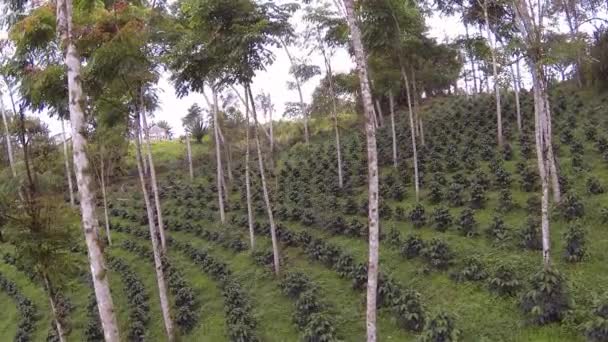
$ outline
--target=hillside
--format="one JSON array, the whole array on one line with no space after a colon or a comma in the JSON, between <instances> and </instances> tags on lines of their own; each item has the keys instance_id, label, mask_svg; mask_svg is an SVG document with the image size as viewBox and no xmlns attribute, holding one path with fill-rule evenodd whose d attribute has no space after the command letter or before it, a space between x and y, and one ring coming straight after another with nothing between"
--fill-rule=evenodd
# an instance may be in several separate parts
<instances>
[{"instance_id":1,"label":"hillside","mask_svg":"<svg viewBox=\"0 0 608 342\"><path fill-rule=\"evenodd\" d=\"M463 341L583 341L589 322L604 319L594 309L601 301L608 278L607 260L608 222L606 157L608 149L608 100L603 95L559 89L552 93L554 132L559 159L562 190L566 193L560 205L551 208L551 236L554 265L563 281L556 284L548 299L569 309L560 313L560 323L539 324L537 315L523 313L520 302L539 283L531 280L541 268L540 235L538 222L539 188L532 131L531 98L523 97L524 131L520 135L514 122L512 100L504 102L506 147L501 151L496 148L492 97L446 97L424 104L421 113L425 127L425 144L419 150L422 191L420 204L416 205L412 182L410 137L406 117L397 111L398 167L393 168L390 126L378 132L381 196L381 237L379 335L380 341L408 341L428 334L428 324L458 329ZM365 335L366 235L366 163L363 139L355 125L343 128L344 188L338 187L334 144L321 130L310 145L283 145L280 158L267 166L276 165L270 191L278 224L282 273L277 279L272 273L272 252L262 193L256 172L253 181L256 251L249 251L242 159L235 153L227 203L228 225L219 225L215 180L208 146L196 146L197 169L195 182L188 181L184 144L178 142L157 144L153 152L158 163L164 219L168 235L168 265L166 269L172 311L183 341L327 341L331 340L358 341ZM112 246L105 248L120 327L128 340L163 341L163 327L143 201L134 175L113 186L111 210ZM4 340L23 333L40 342L53 330L43 287L15 265L12 247L3 243L0 267L0 302L2 306L0 335ZM89 282L83 247L73 248L73 256L82 260L80 278L72 280L62 292L65 297L63 311L72 341L97 341L102 337ZM544 308L547 318L552 318L551 308Z\"/></svg>"}]
</instances>

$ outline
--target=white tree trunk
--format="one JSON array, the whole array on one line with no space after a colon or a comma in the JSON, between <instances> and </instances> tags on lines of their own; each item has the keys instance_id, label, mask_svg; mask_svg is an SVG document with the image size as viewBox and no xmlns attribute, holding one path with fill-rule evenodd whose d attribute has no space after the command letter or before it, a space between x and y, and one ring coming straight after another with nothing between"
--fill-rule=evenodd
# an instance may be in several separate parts
<instances>
[{"instance_id":1,"label":"white tree trunk","mask_svg":"<svg viewBox=\"0 0 608 342\"><path fill-rule=\"evenodd\" d=\"M384 126L384 122L382 109L380 103L378 99L376 99L375 104L376 104L378 119L380 127L382 127Z\"/></svg>"},{"instance_id":2,"label":"white tree trunk","mask_svg":"<svg viewBox=\"0 0 608 342\"><path fill-rule=\"evenodd\" d=\"M6 141L9 163L9 164L13 178L16 178L17 176L15 164L10 133L9 134L8 122L5 110L4 103L2 99L2 94L0 94L0 111L2 114L3 123L4 127L4 132Z\"/></svg>"},{"instance_id":3,"label":"white tree trunk","mask_svg":"<svg viewBox=\"0 0 608 342\"><path fill-rule=\"evenodd\" d=\"M369 210L368 214L369 228L369 252L366 314L367 342L375 342L377 338L377 329L376 325L377 315L377 303L379 240L379 190L376 136L375 127L373 123L374 115L374 111L367 70L366 55L361 37L361 33L357 22L353 0L344 0L348 24L355 53L355 58L361 87L364 109L366 117L366 131L368 166L368 192Z\"/></svg>"},{"instance_id":4,"label":"white tree trunk","mask_svg":"<svg viewBox=\"0 0 608 342\"><path fill-rule=\"evenodd\" d=\"M246 119L245 125L246 131L246 144L245 167L246 197L246 201L248 218L248 225L250 238L250 242L251 250L254 251L255 249L255 243L254 222L251 198L250 171L250 137L249 114L249 99L247 91L247 87L245 85L244 89L245 95L244 103L245 107Z\"/></svg>"},{"instance_id":5,"label":"white tree trunk","mask_svg":"<svg viewBox=\"0 0 608 342\"><path fill-rule=\"evenodd\" d=\"M341 153L341 146L339 128L338 123L336 97L334 89L333 80L333 75L331 67L331 62L327 57L323 48L322 51L325 61L328 76L329 80L329 85L330 95L332 99L332 113L335 135L337 158L338 175L339 187L343 189L343 173Z\"/></svg>"},{"instance_id":6,"label":"white tree trunk","mask_svg":"<svg viewBox=\"0 0 608 342\"><path fill-rule=\"evenodd\" d=\"M262 184L264 198L267 210L270 225L270 229L274 261L274 271L277 276L280 272L280 262L278 244L276 233L276 228L273 216L272 206L270 202L270 199L267 187L264 169L264 165L258 131L258 124L255 106L253 105L251 107L254 120L254 138L256 142L257 151L259 166L260 176ZM252 104L254 104L254 101L250 86L247 84L247 92Z\"/></svg>"},{"instance_id":7,"label":"white tree trunk","mask_svg":"<svg viewBox=\"0 0 608 342\"><path fill-rule=\"evenodd\" d=\"M54 321L57 332L58 337L60 342L66 342L66 333L61 322L55 301L53 288L52 288L49 280L47 276L43 274L43 278L47 294L48 295L52 313L54 318Z\"/></svg>"},{"instance_id":8,"label":"white tree trunk","mask_svg":"<svg viewBox=\"0 0 608 342\"><path fill-rule=\"evenodd\" d=\"M62 133L63 146L64 160L66 177L68 182L68 188L70 199L70 203L72 207L75 207L74 191L73 186L72 179L71 170L69 162L68 151L67 141L65 133L64 121L62 117L61 121Z\"/></svg>"},{"instance_id":9,"label":"white tree trunk","mask_svg":"<svg viewBox=\"0 0 608 342\"><path fill-rule=\"evenodd\" d=\"M304 121L304 127L305 141L307 145L309 142L309 134L308 119L308 115L306 107L303 98L301 87L301 83L298 77L297 78L294 74L294 78L297 91L298 91L300 108L301 109ZM290 62L291 66L294 67L296 63L287 46L285 42L281 41L282 44ZM252 108L255 112L254 106L255 107L253 100L252 101Z\"/></svg>"},{"instance_id":10,"label":"white tree trunk","mask_svg":"<svg viewBox=\"0 0 608 342\"><path fill-rule=\"evenodd\" d=\"M154 198L158 224L158 231L160 236L161 246L163 253L167 251L165 234L164 223L162 213L162 209L158 187L157 179L151 149L149 133L149 128L146 117L147 115L144 107L143 96L143 88L140 92L140 108L141 118L143 125L143 135L145 139L145 148L148 162L150 179L151 186Z\"/></svg>"},{"instance_id":11,"label":"white tree trunk","mask_svg":"<svg viewBox=\"0 0 608 342\"><path fill-rule=\"evenodd\" d=\"M188 159L189 171L190 181L193 181L194 177L193 166L192 159L192 155L190 138L191 138L189 133L186 134L187 155Z\"/></svg>"},{"instance_id":12,"label":"white tree trunk","mask_svg":"<svg viewBox=\"0 0 608 342\"><path fill-rule=\"evenodd\" d=\"M66 47L65 62L67 67L68 89L70 120L72 124L73 155L75 172L80 199L80 204L82 223L89 259L94 289L105 341L110 342L120 342L119 331L110 290L108 275L100 242L97 234L98 228L98 223L95 213L95 202L92 189L92 182L86 148L87 143L84 136L86 128L85 116L82 106L84 99L81 82L81 66L80 57L71 36L72 26L72 7L71 0L58 0L56 5L57 9L57 31L60 36L62 46Z\"/></svg>"},{"instance_id":13,"label":"white tree trunk","mask_svg":"<svg viewBox=\"0 0 608 342\"><path fill-rule=\"evenodd\" d=\"M212 110L214 123L214 138L215 142L216 162L216 171L218 194L218 199L220 215L220 220L223 225L225 222L224 199L223 193L224 187L222 183L223 179L223 172L221 156L221 150L220 146L221 142L218 125L218 113L217 94L216 89L212 87L213 106Z\"/></svg>"},{"instance_id":14,"label":"white tree trunk","mask_svg":"<svg viewBox=\"0 0 608 342\"><path fill-rule=\"evenodd\" d=\"M392 142L393 156L393 160L394 168L397 169L398 165L397 156L397 152L396 131L395 127L394 110L394 100L392 91L389 91L389 96L390 114L391 124Z\"/></svg>"},{"instance_id":15,"label":"white tree trunk","mask_svg":"<svg viewBox=\"0 0 608 342\"><path fill-rule=\"evenodd\" d=\"M136 149L136 158L139 177L146 210L155 266L155 269L160 302L166 333L169 341L174 341L174 329L170 311L170 306L163 264L163 256L165 253L159 245L159 232L156 228L156 223L154 217L154 209L151 203L148 191L148 180L143 169L143 158L141 150L141 143L139 139L135 139ZM141 130L139 114L135 119L136 131L136 135L140 136L139 131ZM140 112L144 112L142 108Z\"/></svg>"},{"instance_id":16,"label":"white tree trunk","mask_svg":"<svg viewBox=\"0 0 608 342\"><path fill-rule=\"evenodd\" d=\"M419 99L418 101L419 95L417 89L417 84L415 76L415 71L412 67L412 86L413 96L414 112L415 124L417 127L418 134L420 138L420 142L422 146L425 146L425 141L423 125L423 121L420 113L419 106Z\"/></svg>"},{"instance_id":17,"label":"white tree trunk","mask_svg":"<svg viewBox=\"0 0 608 342\"><path fill-rule=\"evenodd\" d=\"M516 115L516 119L518 131L521 135L522 130L521 109L519 93L519 80L518 82L519 75L519 71L516 76L516 74L512 65L510 67L513 80L513 85L515 97ZM517 67L515 68L519 69L519 62L517 59L516 62Z\"/></svg>"},{"instance_id":18,"label":"white tree trunk","mask_svg":"<svg viewBox=\"0 0 608 342\"><path fill-rule=\"evenodd\" d=\"M502 123L501 103L499 82L498 81L498 73L497 66L496 53L494 44L490 30L490 26L488 13L487 8L487 0L482 0L483 2L482 6L485 20L487 37L490 47L492 62L493 75L496 104L497 130L497 136L499 148L503 146Z\"/></svg>"},{"instance_id":19,"label":"white tree trunk","mask_svg":"<svg viewBox=\"0 0 608 342\"><path fill-rule=\"evenodd\" d=\"M101 185L102 195L104 210L104 220L107 240L110 247L112 244L109 219L108 208L107 194L105 178L106 178L105 173L104 156L103 153L100 159L101 161L100 179Z\"/></svg>"},{"instance_id":20,"label":"white tree trunk","mask_svg":"<svg viewBox=\"0 0 608 342\"><path fill-rule=\"evenodd\" d=\"M416 198L416 202L420 201L419 200L419 183L418 162L416 140L416 125L414 121L411 99L409 84L408 78L404 68L402 66L401 70L402 76L404 80L407 98L409 115L410 127L412 144L414 167L414 181Z\"/></svg>"}]
</instances>

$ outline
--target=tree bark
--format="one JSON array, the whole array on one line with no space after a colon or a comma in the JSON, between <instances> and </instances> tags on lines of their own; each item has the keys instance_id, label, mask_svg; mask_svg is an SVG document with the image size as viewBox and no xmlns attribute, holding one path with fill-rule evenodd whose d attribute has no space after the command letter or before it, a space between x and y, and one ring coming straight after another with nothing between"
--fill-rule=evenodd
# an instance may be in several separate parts
<instances>
[{"instance_id":1,"label":"tree bark","mask_svg":"<svg viewBox=\"0 0 608 342\"><path fill-rule=\"evenodd\" d=\"M301 83L298 77L294 74L294 78L299 97L299 102L303 117L304 121L304 125L305 141L307 145L309 142L309 134L308 119L308 115L306 107L303 98L301 87ZM285 42L281 41L281 42L287 55L291 65L293 68L296 64L295 61L288 48ZM253 100L252 99L252 108L254 112L255 110L253 107L255 107Z\"/></svg>"},{"instance_id":2,"label":"tree bark","mask_svg":"<svg viewBox=\"0 0 608 342\"><path fill-rule=\"evenodd\" d=\"M401 70L402 76L404 80L405 86L408 105L409 116L411 135L413 156L414 166L414 181L416 197L416 202L420 201L419 200L419 181L418 162L416 140L416 125L414 121L414 116L412 107L408 76L404 69L402 65Z\"/></svg>"},{"instance_id":3,"label":"tree bark","mask_svg":"<svg viewBox=\"0 0 608 342\"><path fill-rule=\"evenodd\" d=\"M474 94L478 93L477 78L475 65L472 51L470 45L470 38L468 28L468 24L464 20L465 31L467 42L467 48L469 55L469 60L471 65L473 82L473 94Z\"/></svg>"},{"instance_id":4,"label":"tree bark","mask_svg":"<svg viewBox=\"0 0 608 342\"><path fill-rule=\"evenodd\" d=\"M246 143L245 166L246 197L247 212L248 218L248 225L250 238L250 242L251 250L254 251L255 249L255 241L254 222L252 206L251 197L250 172L250 142L249 109L249 99L247 91L247 85L244 88L245 97L244 102L246 117L245 127L246 129Z\"/></svg>"},{"instance_id":5,"label":"tree bark","mask_svg":"<svg viewBox=\"0 0 608 342\"><path fill-rule=\"evenodd\" d=\"M225 222L225 215L223 193L223 187L222 183L223 177L223 172L221 156L221 140L219 135L218 122L218 114L217 93L214 87L212 87L212 97L213 102L212 104L213 108L212 109L214 124L214 138L215 142L216 162L216 171L218 194L218 199L220 215L220 220L223 225Z\"/></svg>"},{"instance_id":6,"label":"tree bark","mask_svg":"<svg viewBox=\"0 0 608 342\"><path fill-rule=\"evenodd\" d=\"M106 233L106 237L108 241L108 245L111 246L112 244L109 219L107 195L105 177L106 179L105 165L103 152L100 159L101 164L100 173L100 181L101 185L102 195L104 210L104 220Z\"/></svg>"},{"instance_id":7,"label":"tree bark","mask_svg":"<svg viewBox=\"0 0 608 342\"><path fill-rule=\"evenodd\" d=\"M149 132L149 128L146 117L147 116L144 105L143 98L143 89L140 90L140 106L141 118L143 125L143 135L145 139L145 148L148 162L151 188L153 193L158 223L158 228L163 254L167 251L165 234L164 223L162 214L162 210L157 180L150 143Z\"/></svg>"},{"instance_id":8,"label":"tree bark","mask_svg":"<svg viewBox=\"0 0 608 342\"><path fill-rule=\"evenodd\" d=\"M378 118L379 126L382 127L384 126L384 122L382 109L380 103L381 102L377 99L376 98L375 103L376 105Z\"/></svg>"},{"instance_id":9,"label":"tree bark","mask_svg":"<svg viewBox=\"0 0 608 342\"><path fill-rule=\"evenodd\" d=\"M367 70L366 55L362 41L360 29L357 22L353 0L344 0L348 25L355 54L355 59L358 72L363 101L363 105L366 117L366 131L368 166L368 193L369 209L368 213L369 229L369 251L366 314L366 333L368 342L375 342L377 339L377 329L376 325L377 315L377 303L379 240L379 205L377 149L376 136L376 132L374 124L374 111Z\"/></svg>"},{"instance_id":10,"label":"tree bark","mask_svg":"<svg viewBox=\"0 0 608 342\"><path fill-rule=\"evenodd\" d=\"M422 118L420 114L419 105L419 96L416 83L415 71L412 67L412 85L413 97L414 111L415 125L417 126L418 134L420 138L421 145L425 147L425 142L423 124Z\"/></svg>"},{"instance_id":11,"label":"tree bark","mask_svg":"<svg viewBox=\"0 0 608 342\"><path fill-rule=\"evenodd\" d=\"M190 138L190 134L188 132L186 135L187 155L188 159L189 171L190 181L192 182L194 179L193 164L192 159L192 155Z\"/></svg>"},{"instance_id":12,"label":"tree bark","mask_svg":"<svg viewBox=\"0 0 608 342\"><path fill-rule=\"evenodd\" d=\"M9 132L8 123L3 100L2 99L2 94L0 94L0 110L2 114L3 123L4 127L4 132L6 141L9 163L13 179L17 177L12 146L11 136Z\"/></svg>"},{"instance_id":13,"label":"tree bark","mask_svg":"<svg viewBox=\"0 0 608 342\"><path fill-rule=\"evenodd\" d=\"M519 88L517 76L512 65L511 64L510 69L513 80L513 85L515 98L516 114L516 119L518 131L521 135L522 131L521 108L520 101L519 92ZM516 59L516 64L520 63ZM516 67L519 68L519 66Z\"/></svg>"},{"instance_id":14,"label":"tree bark","mask_svg":"<svg viewBox=\"0 0 608 342\"><path fill-rule=\"evenodd\" d=\"M92 182L86 148L87 143L84 136L86 129L85 116L82 106L84 99L81 82L81 66L80 57L72 38L72 7L71 0L58 0L56 5L57 9L57 31L60 36L62 46L66 47L65 56L65 62L67 66L68 90L70 120L72 124L73 156L78 189L80 197L80 205L83 229L89 258L94 290L96 298L105 341L110 342L120 342L119 332L108 280L108 271L106 267L100 241L97 234L98 224L95 213L95 202L92 189Z\"/></svg>"},{"instance_id":15,"label":"tree bark","mask_svg":"<svg viewBox=\"0 0 608 342\"><path fill-rule=\"evenodd\" d=\"M155 269L160 302L166 333L169 341L174 341L174 329L170 311L170 306L163 264L163 257L165 253L161 246L159 246L159 232L156 228L156 224L154 216L154 210L150 200L150 196L148 192L148 182L151 182L143 171L143 158L141 150L141 143L139 139L135 139L137 167L146 210L155 266ZM139 131L141 130L139 114L138 112L135 119L136 131L136 135L140 136ZM151 170L153 169L151 164Z\"/></svg>"},{"instance_id":16,"label":"tree bark","mask_svg":"<svg viewBox=\"0 0 608 342\"><path fill-rule=\"evenodd\" d=\"M64 159L66 176L68 183L68 188L70 199L70 203L72 207L75 207L75 203L73 186L68 154L68 149L63 118L61 118L62 135L63 147Z\"/></svg>"},{"instance_id":17,"label":"tree bark","mask_svg":"<svg viewBox=\"0 0 608 342\"><path fill-rule=\"evenodd\" d=\"M396 170L398 166L397 155L396 131L395 127L394 110L394 100L392 91L389 91L389 99L390 111L391 127L392 139L393 161L393 165Z\"/></svg>"},{"instance_id":18,"label":"tree bark","mask_svg":"<svg viewBox=\"0 0 608 342\"><path fill-rule=\"evenodd\" d=\"M272 207L266 182L263 159L259 137L258 130L258 124L255 106L253 104L251 107L254 120L254 138L256 142L257 151L259 166L260 176L262 184L264 198L267 210L270 227L271 238L273 251L274 267L275 274L278 276L280 272L280 263L278 246L278 242L276 234L276 228L273 216ZM247 85L247 92L252 104L255 102L251 91L250 85Z\"/></svg>"},{"instance_id":19,"label":"tree bark","mask_svg":"<svg viewBox=\"0 0 608 342\"><path fill-rule=\"evenodd\" d=\"M482 7L484 15L486 27L486 31L487 37L490 47L492 62L493 75L496 104L497 130L497 134L498 146L501 147L503 146L502 124L501 101L500 94L500 89L498 81L498 73L497 66L496 53L494 44L491 33L490 28L489 18L487 8L487 0L480 0L483 1Z\"/></svg>"},{"instance_id":20,"label":"tree bark","mask_svg":"<svg viewBox=\"0 0 608 342\"><path fill-rule=\"evenodd\" d=\"M321 48L325 63L327 76L329 81L329 86L330 94L332 101L332 115L334 127L336 145L337 159L338 175L339 187L343 189L343 174L341 152L340 134L338 125L337 110L336 98L333 81L333 74L330 61L326 54L324 47Z\"/></svg>"},{"instance_id":21,"label":"tree bark","mask_svg":"<svg viewBox=\"0 0 608 342\"><path fill-rule=\"evenodd\" d=\"M47 294L48 294L52 313L54 318L54 321L57 332L58 337L60 342L66 342L66 333L60 318L55 301L55 293L47 276L44 273L43 278L44 282Z\"/></svg>"}]
</instances>

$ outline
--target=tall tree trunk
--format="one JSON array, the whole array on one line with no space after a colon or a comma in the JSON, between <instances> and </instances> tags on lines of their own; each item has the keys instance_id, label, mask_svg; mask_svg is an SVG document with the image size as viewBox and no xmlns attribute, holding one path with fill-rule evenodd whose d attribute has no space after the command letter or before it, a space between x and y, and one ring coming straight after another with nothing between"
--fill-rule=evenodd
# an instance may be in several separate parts
<instances>
[{"instance_id":1,"label":"tall tree trunk","mask_svg":"<svg viewBox=\"0 0 608 342\"><path fill-rule=\"evenodd\" d=\"M468 27L468 24L464 20L465 31L467 42L467 51L469 55L469 60L471 65L473 82L473 94L474 94L478 93L477 78L475 65L473 55L470 47L470 43L469 41L470 39Z\"/></svg>"},{"instance_id":2,"label":"tall tree trunk","mask_svg":"<svg viewBox=\"0 0 608 342\"><path fill-rule=\"evenodd\" d=\"M270 227L271 238L273 251L274 265L274 270L276 275L279 275L280 271L280 264L278 244L276 233L276 227L273 216L272 206L270 202L270 198L266 182L263 158L259 139L257 115L256 112L255 105L252 105L251 108L254 120L254 137L256 144L259 166L260 176L262 184L264 198L267 210ZM250 85L247 85L247 90L251 103L254 104L254 99L251 90Z\"/></svg>"},{"instance_id":3,"label":"tall tree trunk","mask_svg":"<svg viewBox=\"0 0 608 342\"><path fill-rule=\"evenodd\" d=\"M217 102L217 93L216 89L212 86L213 107L212 109L214 125L214 138L215 142L216 162L216 171L218 194L218 199L220 215L220 220L223 225L225 222L224 199L223 198L223 172L221 156L221 147L220 149L221 141L218 126L219 125L218 116L218 112L219 110Z\"/></svg>"},{"instance_id":4,"label":"tall tree trunk","mask_svg":"<svg viewBox=\"0 0 608 342\"><path fill-rule=\"evenodd\" d=\"M106 182L105 180L106 176L104 158L103 152L100 161L101 159L100 177L100 181L101 185L102 195L104 210L104 220L107 240L110 247L112 244L110 229L109 217L108 210L108 203L107 199ZM102 149L103 151L103 146Z\"/></svg>"},{"instance_id":5,"label":"tall tree trunk","mask_svg":"<svg viewBox=\"0 0 608 342\"><path fill-rule=\"evenodd\" d=\"M153 181L146 176L143 170L143 158L141 150L141 143L139 139L135 139L137 167L147 214L150 237L152 245L154 262L161 309L168 341L174 341L174 329L170 311L170 306L165 276L164 273L163 257L165 253L161 246L159 246L159 232L156 228L156 224L154 214L154 209L151 203L147 183ZM135 123L138 137L141 129L139 114L136 114ZM152 164L150 170L153 169ZM145 125L144 130L147 130Z\"/></svg>"},{"instance_id":6,"label":"tall tree trunk","mask_svg":"<svg viewBox=\"0 0 608 342\"><path fill-rule=\"evenodd\" d=\"M110 290L108 275L100 242L97 234L98 224L95 213L95 202L92 189L92 182L89 163L86 150L86 141L84 135L86 128L85 117L82 105L84 99L81 82L81 66L80 57L72 38L72 5L71 0L58 0L56 5L57 9L57 31L60 35L61 45L65 47L65 62L67 67L68 89L70 120L72 124L73 156L78 189L80 197L80 204L82 223L89 259L94 289L104 336L105 342L120 342L119 331Z\"/></svg>"},{"instance_id":7,"label":"tall tree trunk","mask_svg":"<svg viewBox=\"0 0 608 342\"><path fill-rule=\"evenodd\" d=\"M500 89L498 81L498 72L496 56L495 45L491 35L489 18L487 8L487 0L480 0L483 1L482 6L485 20L487 37L490 47L492 62L493 76L494 86L496 105L497 129L497 134L498 146L501 147L503 146L502 124L501 101L500 94Z\"/></svg>"},{"instance_id":8,"label":"tall tree trunk","mask_svg":"<svg viewBox=\"0 0 608 342\"><path fill-rule=\"evenodd\" d=\"M304 121L304 125L305 141L307 145L309 142L309 135L308 118L308 114L307 109L304 102L300 79L294 75L294 78L297 91L298 91L300 108L303 116ZM296 66L296 62L291 54L285 42L281 41L282 44L292 67ZM253 100L252 101L252 110L255 111L254 107L255 107Z\"/></svg>"},{"instance_id":9,"label":"tall tree trunk","mask_svg":"<svg viewBox=\"0 0 608 342\"><path fill-rule=\"evenodd\" d=\"M186 134L187 155L188 159L189 171L190 181L193 181L194 177L193 167L192 156L191 143L190 138L191 138L189 133Z\"/></svg>"},{"instance_id":10,"label":"tall tree trunk","mask_svg":"<svg viewBox=\"0 0 608 342\"><path fill-rule=\"evenodd\" d=\"M64 160L66 177L68 182L68 187L70 199L70 203L72 207L75 207L75 203L73 186L68 154L68 150L67 141L65 133L64 121L61 117L62 136L63 146Z\"/></svg>"},{"instance_id":11,"label":"tall tree trunk","mask_svg":"<svg viewBox=\"0 0 608 342\"><path fill-rule=\"evenodd\" d=\"M2 99L2 94L0 94L0 110L2 114L3 123L4 127L4 132L6 141L9 163L13 179L17 177L12 146L11 136L9 132L8 123L3 100Z\"/></svg>"},{"instance_id":12,"label":"tall tree trunk","mask_svg":"<svg viewBox=\"0 0 608 342\"><path fill-rule=\"evenodd\" d=\"M511 64L510 70L512 75L513 81L513 85L515 97L516 115L516 119L518 131L521 135L522 131L522 128L521 109L519 93L519 86L518 75L514 72L514 68ZM515 62L517 65L517 69L519 69L519 65L518 67L519 62L517 59Z\"/></svg>"},{"instance_id":13,"label":"tall tree trunk","mask_svg":"<svg viewBox=\"0 0 608 342\"><path fill-rule=\"evenodd\" d=\"M416 125L414 121L414 116L412 108L411 97L408 77L403 66L402 65L401 70L402 76L404 80L405 86L408 105L409 116L411 135L413 156L414 166L414 179L416 198L416 202L420 201L419 200L419 181L418 162L416 140Z\"/></svg>"},{"instance_id":14,"label":"tall tree trunk","mask_svg":"<svg viewBox=\"0 0 608 342\"><path fill-rule=\"evenodd\" d=\"M340 136L338 124L337 109L336 98L333 81L333 74L331 66L331 62L327 56L324 47L321 48L325 63L327 75L329 82L329 88L330 94L332 101L332 115L334 127L336 146L337 157L338 177L339 187L343 189L343 174L341 153L341 149Z\"/></svg>"},{"instance_id":15,"label":"tall tree trunk","mask_svg":"<svg viewBox=\"0 0 608 342\"><path fill-rule=\"evenodd\" d=\"M157 225L160 238L162 251L166 253L167 249L166 242L164 224L162 213L162 209L158 187L158 184L153 159L149 134L149 128L146 117L147 116L144 105L143 98L143 88L140 92L140 106L141 118L143 126L143 135L145 139L145 148L148 162L151 188L153 193L158 223Z\"/></svg>"},{"instance_id":16,"label":"tall tree trunk","mask_svg":"<svg viewBox=\"0 0 608 342\"><path fill-rule=\"evenodd\" d=\"M250 173L250 146L249 103L249 99L247 90L247 86L245 86L244 89L245 96L244 101L246 117L245 128L246 126L246 143L245 166L246 197L247 212L251 251L255 251L255 241L254 222L252 205L251 196Z\"/></svg>"},{"instance_id":17,"label":"tall tree trunk","mask_svg":"<svg viewBox=\"0 0 608 342\"><path fill-rule=\"evenodd\" d=\"M379 240L379 194L376 134L375 127L373 123L374 115L374 111L367 70L366 55L361 37L361 33L357 22L353 0L344 0L348 24L351 35L351 39L354 49L356 62L359 78L363 101L363 105L366 117L366 131L368 166L368 193L369 209L368 213L369 229L369 254L367 288L366 333L368 342L375 342L377 338L377 329L376 325L377 315L377 303Z\"/></svg>"},{"instance_id":18,"label":"tall tree trunk","mask_svg":"<svg viewBox=\"0 0 608 342\"><path fill-rule=\"evenodd\" d=\"M570 37L571 41L577 40L578 34L578 16L576 12L576 2L572 3L567 0L562 0L562 6L563 6L567 24L568 24ZM575 77L577 85L581 89L583 85L581 64L582 62L580 53L577 49L576 53L575 70ZM565 77L562 71L562 81Z\"/></svg>"},{"instance_id":19,"label":"tall tree trunk","mask_svg":"<svg viewBox=\"0 0 608 342\"><path fill-rule=\"evenodd\" d=\"M47 294L48 295L52 313L54 319L55 327L57 331L57 336L60 342L66 342L66 333L62 323L61 318L59 314L55 300L55 292L47 275L44 273L43 278Z\"/></svg>"},{"instance_id":20,"label":"tall tree trunk","mask_svg":"<svg viewBox=\"0 0 608 342\"><path fill-rule=\"evenodd\" d=\"M376 105L378 118L379 126L382 127L384 126L384 122L382 109L380 103L380 102L377 98L375 102Z\"/></svg>"},{"instance_id":21,"label":"tall tree trunk","mask_svg":"<svg viewBox=\"0 0 608 342\"><path fill-rule=\"evenodd\" d=\"M397 156L397 152L396 131L395 127L394 110L394 100L392 90L389 90L389 98L390 112L391 126L392 140L393 160L393 164L395 169L397 169L398 165Z\"/></svg>"},{"instance_id":22,"label":"tall tree trunk","mask_svg":"<svg viewBox=\"0 0 608 342\"><path fill-rule=\"evenodd\" d=\"M418 134L420 138L421 145L425 147L425 140L424 135L423 122L422 118L420 114L419 105L419 95L417 90L417 86L415 70L412 67L412 84L414 111L415 124L417 127Z\"/></svg>"}]
</instances>

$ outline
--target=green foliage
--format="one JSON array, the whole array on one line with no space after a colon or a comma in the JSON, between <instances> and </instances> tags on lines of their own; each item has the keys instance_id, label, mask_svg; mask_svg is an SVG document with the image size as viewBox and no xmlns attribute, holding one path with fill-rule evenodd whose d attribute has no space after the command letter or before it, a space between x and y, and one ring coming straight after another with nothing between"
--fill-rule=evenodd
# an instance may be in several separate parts
<instances>
[{"instance_id":1,"label":"green foliage","mask_svg":"<svg viewBox=\"0 0 608 342\"><path fill-rule=\"evenodd\" d=\"M526 249L535 250L542 250L542 244L540 228L540 221L533 217L529 217L525 223L522 227L519 234L520 236L520 245Z\"/></svg>"},{"instance_id":2,"label":"green foliage","mask_svg":"<svg viewBox=\"0 0 608 342\"><path fill-rule=\"evenodd\" d=\"M449 228L453 221L453 219L448 209L448 208L439 206L433 211L432 218L434 228L439 231L445 231Z\"/></svg>"},{"instance_id":3,"label":"green foliage","mask_svg":"<svg viewBox=\"0 0 608 342\"><path fill-rule=\"evenodd\" d=\"M450 274L450 275L454 280L462 282L463 281L480 281L486 279L488 275L482 262L478 257L470 257L465 260L463 266L460 270Z\"/></svg>"},{"instance_id":4,"label":"green foliage","mask_svg":"<svg viewBox=\"0 0 608 342\"><path fill-rule=\"evenodd\" d=\"M510 265L506 264L499 264L494 273L490 278L488 282L491 291L498 294L502 296L514 296L520 288L521 284L516 275L514 269Z\"/></svg>"},{"instance_id":5,"label":"green foliage","mask_svg":"<svg viewBox=\"0 0 608 342\"><path fill-rule=\"evenodd\" d=\"M477 235L477 223L475 219L475 212L469 208L464 208L461 212L459 217L457 221L457 230L465 236L470 237Z\"/></svg>"},{"instance_id":6,"label":"green foliage","mask_svg":"<svg viewBox=\"0 0 608 342\"><path fill-rule=\"evenodd\" d=\"M566 220L571 221L575 219L583 217L585 213L584 205L577 195L573 193L567 193L562 199L560 205L562 212L562 214Z\"/></svg>"},{"instance_id":7,"label":"green foliage","mask_svg":"<svg viewBox=\"0 0 608 342\"><path fill-rule=\"evenodd\" d=\"M419 340L422 342L454 342L458 341L461 333L455 326L454 319L448 314L444 312L441 312L428 321Z\"/></svg>"},{"instance_id":8,"label":"green foliage","mask_svg":"<svg viewBox=\"0 0 608 342\"><path fill-rule=\"evenodd\" d=\"M569 299L564 278L555 268L545 268L532 276L529 283L529 288L526 293L522 296L520 304L522 309L529 317L532 321L540 325L561 321L570 307Z\"/></svg>"},{"instance_id":9,"label":"green foliage","mask_svg":"<svg viewBox=\"0 0 608 342\"><path fill-rule=\"evenodd\" d=\"M417 204L411 212L410 215L410 219L415 228L419 228L425 225L426 223L426 216L424 206L421 204Z\"/></svg>"},{"instance_id":10,"label":"green foliage","mask_svg":"<svg viewBox=\"0 0 608 342\"><path fill-rule=\"evenodd\" d=\"M495 215L492 222L488 228L487 227L486 233L490 239L492 239L494 243L501 243L509 238L509 230L501 216Z\"/></svg>"},{"instance_id":11,"label":"green foliage","mask_svg":"<svg viewBox=\"0 0 608 342\"><path fill-rule=\"evenodd\" d=\"M410 259L419 256L423 251L425 247L425 244L421 237L417 235L409 235L402 243L400 248L400 252L403 257Z\"/></svg>"},{"instance_id":12,"label":"green foliage","mask_svg":"<svg viewBox=\"0 0 608 342\"><path fill-rule=\"evenodd\" d=\"M595 300L594 307L592 311L592 319L585 324L585 335L588 341L595 342L604 342L608 340L608 299L605 294L600 298Z\"/></svg>"},{"instance_id":13,"label":"green foliage","mask_svg":"<svg viewBox=\"0 0 608 342\"><path fill-rule=\"evenodd\" d=\"M449 246L445 241L438 239L432 239L422 250L422 255L427 262L433 267L439 269L445 269L452 264L452 259L455 257Z\"/></svg>"},{"instance_id":14,"label":"green foliage","mask_svg":"<svg viewBox=\"0 0 608 342\"><path fill-rule=\"evenodd\" d=\"M586 253L586 232L580 225L575 223L570 225L564 235L565 244L564 259L569 262L580 262L585 257Z\"/></svg>"}]
</instances>

